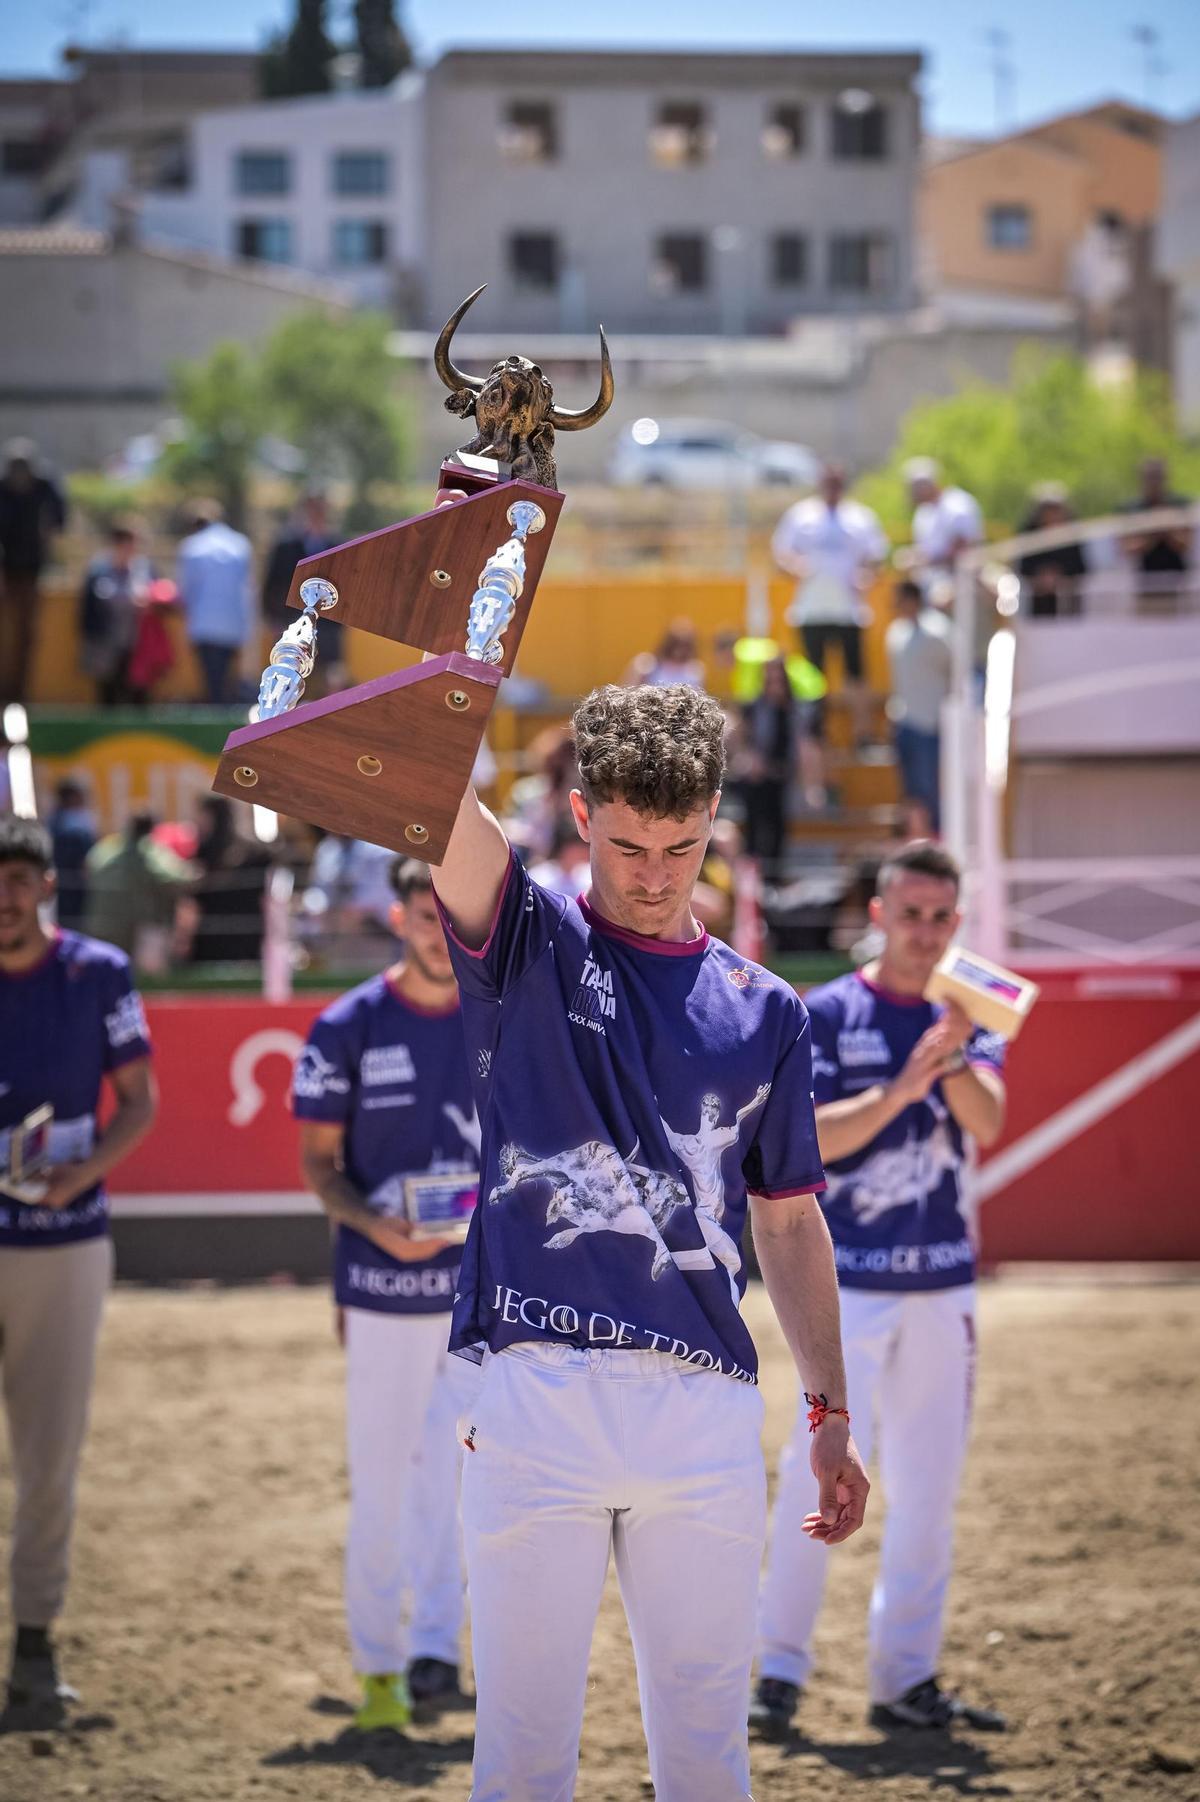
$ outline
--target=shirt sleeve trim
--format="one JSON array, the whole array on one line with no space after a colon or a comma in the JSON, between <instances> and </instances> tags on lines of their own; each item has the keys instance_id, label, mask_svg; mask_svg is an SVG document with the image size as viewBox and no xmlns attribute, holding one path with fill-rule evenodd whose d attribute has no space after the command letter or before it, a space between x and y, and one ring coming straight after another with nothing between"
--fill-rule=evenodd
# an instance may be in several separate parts
<instances>
[{"instance_id":1,"label":"shirt sleeve trim","mask_svg":"<svg viewBox=\"0 0 1200 1802\"><path fill-rule=\"evenodd\" d=\"M775 1189L755 1188L749 1193L769 1200L779 1200L793 1198L809 1194L817 1195L823 1192L828 1184L823 1180L817 1183L810 1183L804 1186Z\"/></svg>"},{"instance_id":2,"label":"shirt sleeve trim","mask_svg":"<svg viewBox=\"0 0 1200 1802\"><path fill-rule=\"evenodd\" d=\"M477 961L485 959L489 951L498 928L502 909L513 878L516 860L511 845L508 852L508 862L487 935L483 944L477 949L465 944L455 930L453 924L440 896L435 892L435 900L447 936L463 954Z\"/></svg>"},{"instance_id":3,"label":"shirt sleeve trim","mask_svg":"<svg viewBox=\"0 0 1200 1802\"><path fill-rule=\"evenodd\" d=\"M117 1069L139 1060L151 1061L153 1056L152 1044L142 1041L141 1043L110 1051L108 1060L105 1065L105 1073L110 1074Z\"/></svg>"},{"instance_id":4,"label":"shirt sleeve trim","mask_svg":"<svg viewBox=\"0 0 1200 1802\"><path fill-rule=\"evenodd\" d=\"M969 1068L987 1070L1003 1082L1004 1078L1003 1065L998 1065L986 1057L966 1055L965 1062Z\"/></svg>"}]
</instances>

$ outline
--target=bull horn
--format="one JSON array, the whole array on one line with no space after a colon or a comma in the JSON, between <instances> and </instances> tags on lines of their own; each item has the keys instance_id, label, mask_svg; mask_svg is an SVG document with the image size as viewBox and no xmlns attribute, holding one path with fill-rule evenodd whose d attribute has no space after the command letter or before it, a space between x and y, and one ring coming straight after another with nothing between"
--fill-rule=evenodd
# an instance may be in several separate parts
<instances>
[{"instance_id":1,"label":"bull horn","mask_svg":"<svg viewBox=\"0 0 1200 1802\"><path fill-rule=\"evenodd\" d=\"M478 394L484 386L484 379L471 377L458 370L450 359L450 345L455 331L466 313L488 284L484 283L465 299L443 327L434 349L433 359L436 372L447 388L453 390L465 388Z\"/></svg>"},{"instance_id":2,"label":"bull horn","mask_svg":"<svg viewBox=\"0 0 1200 1802\"><path fill-rule=\"evenodd\" d=\"M602 325L599 329L601 361L601 373L599 394L596 400L589 408L579 411L572 411L553 406L551 412L551 422L556 430L565 431L580 430L597 423L609 409L614 396L614 383L609 351Z\"/></svg>"}]
</instances>

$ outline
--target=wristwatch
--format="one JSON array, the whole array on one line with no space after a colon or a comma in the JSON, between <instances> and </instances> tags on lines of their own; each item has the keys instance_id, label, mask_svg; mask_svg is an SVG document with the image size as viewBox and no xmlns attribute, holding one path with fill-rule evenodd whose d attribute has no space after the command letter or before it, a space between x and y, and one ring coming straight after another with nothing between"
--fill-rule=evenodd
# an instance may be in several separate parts
<instances>
[{"instance_id":1,"label":"wristwatch","mask_svg":"<svg viewBox=\"0 0 1200 1802\"><path fill-rule=\"evenodd\" d=\"M968 1068L968 1061L963 1049L959 1048L943 1067L941 1074L943 1078L956 1075Z\"/></svg>"}]
</instances>

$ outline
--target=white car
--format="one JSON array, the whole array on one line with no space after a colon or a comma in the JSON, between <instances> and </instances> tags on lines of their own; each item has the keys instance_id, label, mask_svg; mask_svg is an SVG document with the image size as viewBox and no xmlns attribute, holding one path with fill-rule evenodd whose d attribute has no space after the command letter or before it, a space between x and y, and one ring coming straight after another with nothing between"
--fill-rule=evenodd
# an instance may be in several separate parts
<instances>
[{"instance_id":1,"label":"white car","mask_svg":"<svg viewBox=\"0 0 1200 1802\"><path fill-rule=\"evenodd\" d=\"M812 488L820 475L821 461L811 449L798 444L766 440L728 423L701 419L661 419L641 418L623 430L609 461L609 478L616 486L660 486L675 489L733 489L772 485Z\"/></svg>"}]
</instances>

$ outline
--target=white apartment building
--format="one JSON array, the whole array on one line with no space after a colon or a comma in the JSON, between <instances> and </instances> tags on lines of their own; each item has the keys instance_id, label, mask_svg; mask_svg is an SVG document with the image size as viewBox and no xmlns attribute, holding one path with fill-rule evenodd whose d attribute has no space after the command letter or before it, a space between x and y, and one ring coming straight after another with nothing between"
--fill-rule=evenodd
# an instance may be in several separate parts
<instances>
[{"instance_id":1,"label":"white apartment building","mask_svg":"<svg viewBox=\"0 0 1200 1802\"><path fill-rule=\"evenodd\" d=\"M119 149L93 152L86 160L71 211L80 225L103 228L116 201L134 192L142 238L232 259L291 267L309 276L336 280L362 303L408 311L410 275L422 265L422 82L406 76L387 90L349 92L264 102L200 114L187 127L184 176L168 187L139 186L132 178L128 157Z\"/></svg>"}]
</instances>

